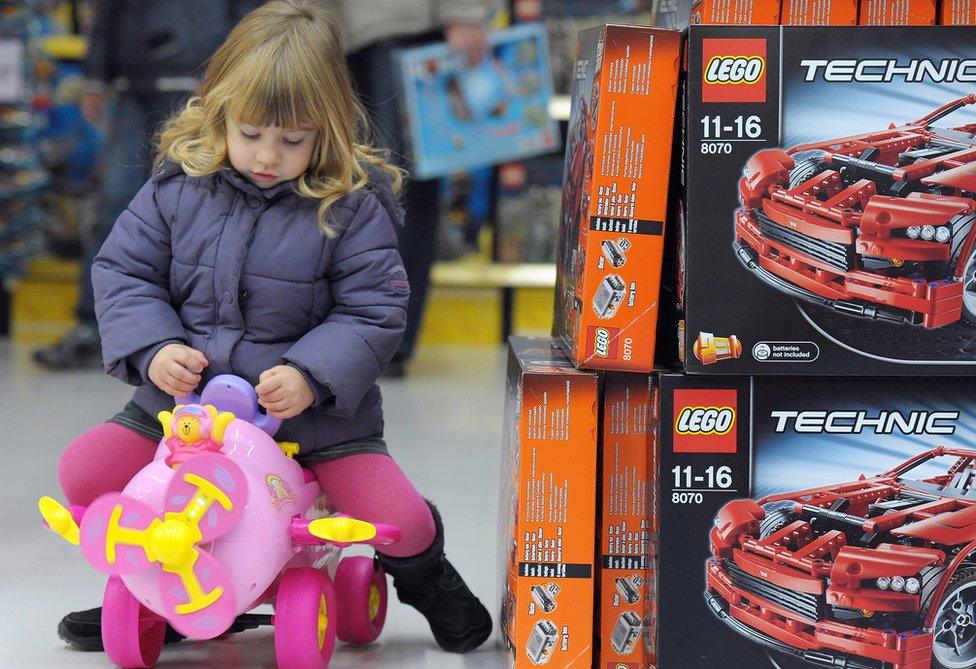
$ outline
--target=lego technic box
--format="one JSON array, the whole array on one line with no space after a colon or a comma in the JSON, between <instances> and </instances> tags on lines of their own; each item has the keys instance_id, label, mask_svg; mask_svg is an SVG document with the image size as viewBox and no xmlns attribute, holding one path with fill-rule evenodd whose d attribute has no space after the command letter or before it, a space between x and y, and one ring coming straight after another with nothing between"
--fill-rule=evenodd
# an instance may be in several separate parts
<instances>
[{"instance_id":1,"label":"lego technic box","mask_svg":"<svg viewBox=\"0 0 976 669\"><path fill-rule=\"evenodd\" d=\"M551 339L510 337L499 524L500 627L507 667L518 669L546 665L577 669L590 669L593 658L597 465L599 380L598 373L577 370Z\"/></svg>"},{"instance_id":2,"label":"lego technic box","mask_svg":"<svg viewBox=\"0 0 976 669\"><path fill-rule=\"evenodd\" d=\"M660 378L660 506L658 559L658 667L689 669L795 669L818 667L857 669L976 669L976 405L968 379L723 377L665 375Z\"/></svg>"},{"instance_id":3,"label":"lego technic box","mask_svg":"<svg viewBox=\"0 0 976 669\"><path fill-rule=\"evenodd\" d=\"M573 88L563 183L553 333L576 365L590 369L649 372L653 366L668 187L680 57L680 34L673 30L611 24L581 32Z\"/></svg>"},{"instance_id":4,"label":"lego technic box","mask_svg":"<svg viewBox=\"0 0 976 669\"><path fill-rule=\"evenodd\" d=\"M656 536L657 513L654 508L657 470L654 451L655 441L652 408L655 403L653 375L609 372L604 376L600 439L600 481L598 530L600 555L596 602L596 666L602 669L642 669L656 664L654 653L646 650L653 647L654 630L653 581L655 556L652 549Z\"/></svg>"},{"instance_id":5,"label":"lego technic box","mask_svg":"<svg viewBox=\"0 0 976 669\"><path fill-rule=\"evenodd\" d=\"M689 29L682 201L684 211L682 269L684 359L689 372L724 374L845 374L962 375L976 373L976 58L976 33L967 28L935 27L822 28L693 26Z\"/></svg>"}]
</instances>

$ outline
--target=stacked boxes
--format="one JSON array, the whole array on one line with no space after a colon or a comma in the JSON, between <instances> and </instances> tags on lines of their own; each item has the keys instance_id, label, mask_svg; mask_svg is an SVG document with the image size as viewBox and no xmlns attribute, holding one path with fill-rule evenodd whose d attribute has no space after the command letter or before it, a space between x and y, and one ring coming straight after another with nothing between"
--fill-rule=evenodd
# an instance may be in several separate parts
<instances>
[{"instance_id":1,"label":"stacked boxes","mask_svg":"<svg viewBox=\"0 0 976 669\"><path fill-rule=\"evenodd\" d=\"M593 658L593 620L597 466L598 403L598 374L575 369L566 356L547 339L511 338L506 401L506 446L503 465L499 536L506 542L500 557L502 593L501 628L509 667L531 667L546 664L556 667L589 669Z\"/></svg>"},{"instance_id":2,"label":"stacked boxes","mask_svg":"<svg viewBox=\"0 0 976 669\"><path fill-rule=\"evenodd\" d=\"M555 337L569 359L559 359L542 339L530 357L522 340L512 341L506 530L504 627L511 665L705 669L798 669L807 665L859 669L976 669L976 457L971 378L976 367L976 92L971 91L976 34L968 28L690 26L687 43L681 188L678 275L667 278L683 314L666 328L681 334L686 374L650 374L655 320L644 320L643 281L658 281L665 214L639 212L639 178L658 168L648 133L640 150L622 91L643 80L646 50L657 56L670 34L613 26L582 34L565 171ZM570 411L602 436L548 450L574 397L587 398L590 408ZM795 3L786 18L795 23L829 23L820 7ZM594 539L587 558L570 555L570 525ZM571 591L577 597L572 621L560 618ZM605 370L599 395L597 375L579 368ZM654 252L635 264L642 248Z\"/></svg>"},{"instance_id":3,"label":"stacked boxes","mask_svg":"<svg viewBox=\"0 0 976 669\"><path fill-rule=\"evenodd\" d=\"M812 26L819 25L856 25L858 18L858 0L783 0L780 15L780 22L784 25Z\"/></svg>"},{"instance_id":4,"label":"stacked boxes","mask_svg":"<svg viewBox=\"0 0 976 669\"><path fill-rule=\"evenodd\" d=\"M691 6L690 24L719 25L774 25L780 22L780 0L698 0Z\"/></svg>"},{"instance_id":5,"label":"stacked boxes","mask_svg":"<svg viewBox=\"0 0 976 669\"><path fill-rule=\"evenodd\" d=\"M936 21L936 0L860 0L860 6L858 20L859 25L879 26L934 25Z\"/></svg>"},{"instance_id":6,"label":"stacked boxes","mask_svg":"<svg viewBox=\"0 0 976 669\"><path fill-rule=\"evenodd\" d=\"M680 37L677 31L628 26L610 25L581 32L574 84L565 163L553 332L575 364L588 368L648 372L653 364L665 214L680 54Z\"/></svg>"},{"instance_id":7,"label":"stacked boxes","mask_svg":"<svg viewBox=\"0 0 976 669\"><path fill-rule=\"evenodd\" d=\"M976 371L976 148L976 100L969 72L976 36L970 28L825 28L690 26L688 40L686 101L680 275L673 278L685 316L673 329L681 332L687 375L659 375L659 506L657 620L659 667L690 669L799 669L812 666L863 669L975 669L976 645L969 643L969 596L976 573L976 462L972 374ZM916 12L922 5L900 1L878 11L893 11Z\"/></svg>"},{"instance_id":8,"label":"stacked boxes","mask_svg":"<svg viewBox=\"0 0 976 669\"><path fill-rule=\"evenodd\" d=\"M643 636L643 620L647 618L648 639L653 639L653 610L647 593L654 578L653 566L655 558L652 548L656 539L656 463L653 450L654 432L650 427L652 396L651 376L639 374L608 373L604 380L601 438L601 515L599 529L601 557L597 605L599 628L598 666L616 669L639 669L655 663L653 652L647 653Z\"/></svg>"},{"instance_id":9,"label":"stacked boxes","mask_svg":"<svg viewBox=\"0 0 976 669\"><path fill-rule=\"evenodd\" d=\"M970 26L976 25L976 2L973 0L941 0L940 5L939 20L940 24L945 25Z\"/></svg>"}]
</instances>

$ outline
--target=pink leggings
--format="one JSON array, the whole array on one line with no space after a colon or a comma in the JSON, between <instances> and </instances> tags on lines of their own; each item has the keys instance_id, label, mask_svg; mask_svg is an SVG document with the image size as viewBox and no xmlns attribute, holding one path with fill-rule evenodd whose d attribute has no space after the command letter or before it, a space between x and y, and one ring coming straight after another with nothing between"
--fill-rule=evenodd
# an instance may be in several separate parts
<instances>
[{"instance_id":1,"label":"pink leggings","mask_svg":"<svg viewBox=\"0 0 976 669\"><path fill-rule=\"evenodd\" d=\"M397 544L384 548L382 552L393 557L407 557L421 553L434 542L435 526L430 509L392 458L377 454L358 454L331 461L314 463L310 466L333 508L350 516L372 522L391 524L403 529L403 539ZM87 505L100 495L121 490L138 471L151 461L157 446L156 442L118 424L104 423L86 432L72 442L61 455L58 465L58 475L61 487L70 504Z\"/></svg>"}]
</instances>

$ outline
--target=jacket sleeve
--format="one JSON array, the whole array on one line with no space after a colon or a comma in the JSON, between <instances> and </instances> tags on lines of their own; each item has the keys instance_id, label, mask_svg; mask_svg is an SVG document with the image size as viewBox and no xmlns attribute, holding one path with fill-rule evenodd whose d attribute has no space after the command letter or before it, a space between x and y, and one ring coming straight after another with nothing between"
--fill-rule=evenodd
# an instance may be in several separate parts
<instances>
[{"instance_id":1,"label":"jacket sleeve","mask_svg":"<svg viewBox=\"0 0 976 669\"><path fill-rule=\"evenodd\" d=\"M92 268L95 307L101 339L104 364L107 372L125 382L134 385L148 383L147 371L152 358L165 342L187 342L185 330L171 302L169 288L169 276L171 261L171 218L161 210L160 202L177 203L183 177L150 181L142 187L128 207L119 217L98 254Z\"/></svg>"},{"instance_id":2,"label":"jacket sleeve","mask_svg":"<svg viewBox=\"0 0 976 669\"><path fill-rule=\"evenodd\" d=\"M437 14L437 19L441 27L456 23L477 24L487 27L490 10L490 4L485 0L435 0L434 4Z\"/></svg>"},{"instance_id":3,"label":"jacket sleeve","mask_svg":"<svg viewBox=\"0 0 976 669\"><path fill-rule=\"evenodd\" d=\"M362 201L348 226L342 231L333 251L333 259L328 272L334 306L325 320L295 343L283 356L284 360L305 370L329 391L334 399L328 413L342 417L353 416L365 394L373 385L397 349L405 327L409 287L399 253L393 220L374 194L368 194Z\"/></svg>"}]
</instances>

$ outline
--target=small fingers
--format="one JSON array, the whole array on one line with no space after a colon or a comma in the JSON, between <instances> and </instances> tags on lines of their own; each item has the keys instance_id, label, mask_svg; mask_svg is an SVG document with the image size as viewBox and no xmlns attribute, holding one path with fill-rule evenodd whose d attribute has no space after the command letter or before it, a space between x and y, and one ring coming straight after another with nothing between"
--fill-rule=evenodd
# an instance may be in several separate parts
<instances>
[{"instance_id":1,"label":"small fingers","mask_svg":"<svg viewBox=\"0 0 976 669\"><path fill-rule=\"evenodd\" d=\"M173 359L177 363L194 373L198 373L202 371L207 362L202 353L188 347L182 347L174 352Z\"/></svg>"},{"instance_id":2,"label":"small fingers","mask_svg":"<svg viewBox=\"0 0 976 669\"><path fill-rule=\"evenodd\" d=\"M259 398L263 400L268 399L271 394L281 390L283 386L282 381L278 378L273 376L266 379L262 379L260 383L255 388Z\"/></svg>"},{"instance_id":3,"label":"small fingers","mask_svg":"<svg viewBox=\"0 0 976 669\"><path fill-rule=\"evenodd\" d=\"M168 375L177 381L186 384L190 384L194 387L199 383L201 378L199 374L178 363L174 363L167 367L166 371Z\"/></svg>"},{"instance_id":4,"label":"small fingers","mask_svg":"<svg viewBox=\"0 0 976 669\"><path fill-rule=\"evenodd\" d=\"M298 415L299 412L290 400L286 399L267 403L262 402L262 406L264 407L268 414L276 418L285 419Z\"/></svg>"},{"instance_id":5,"label":"small fingers","mask_svg":"<svg viewBox=\"0 0 976 669\"><path fill-rule=\"evenodd\" d=\"M168 385L179 392L174 393L170 392L171 395L182 395L188 393L196 388L199 382L200 377L192 374L187 380L183 375L188 374L186 370L182 370L182 375L173 374L172 372L168 373L164 379L164 383Z\"/></svg>"}]
</instances>

